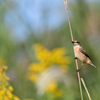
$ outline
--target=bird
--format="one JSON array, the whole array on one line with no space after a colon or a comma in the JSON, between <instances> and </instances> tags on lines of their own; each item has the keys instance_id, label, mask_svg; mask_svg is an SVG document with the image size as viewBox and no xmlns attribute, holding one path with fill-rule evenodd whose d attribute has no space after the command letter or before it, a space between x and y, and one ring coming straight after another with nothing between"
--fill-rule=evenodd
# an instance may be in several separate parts
<instances>
[{"instance_id":1,"label":"bird","mask_svg":"<svg viewBox=\"0 0 100 100\"><path fill-rule=\"evenodd\" d=\"M82 47L79 41L77 40L73 40L72 42L73 44L75 56L75 59L79 59L82 63L81 67L78 69L77 68L77 72L79 72L81 68L82 68L85 63L88 64L92 65L93 67L97 69L97 68L92 62L90 57Z\"/></svg>"}]
</instances>

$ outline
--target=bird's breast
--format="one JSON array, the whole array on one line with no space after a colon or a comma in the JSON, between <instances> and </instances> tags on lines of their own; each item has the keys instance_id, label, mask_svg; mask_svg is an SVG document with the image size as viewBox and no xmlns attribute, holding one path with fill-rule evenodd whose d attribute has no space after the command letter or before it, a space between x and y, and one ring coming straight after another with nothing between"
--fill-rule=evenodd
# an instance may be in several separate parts
<instances>
[{"instance_id":1,"label":"bird's breast","mask_svg":"<svg viewBox=\"0 0 100 100\"><path fill-rule=\"evenodd\" d=\"M86 61L87 63L87 57L83 54L81 53L79 49L81 47L77 46L75 48L74 46L75 57L76 57L80 60L85 63Z\"/></svg>"}]
</instances>

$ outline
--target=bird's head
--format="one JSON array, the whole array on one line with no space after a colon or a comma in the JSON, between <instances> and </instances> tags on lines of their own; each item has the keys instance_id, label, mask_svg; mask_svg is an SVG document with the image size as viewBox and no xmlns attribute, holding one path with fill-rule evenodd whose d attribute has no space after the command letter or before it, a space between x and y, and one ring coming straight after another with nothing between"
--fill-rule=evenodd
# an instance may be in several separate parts
<instances>
[{"instance_id":1,"label":"bird's head","mask_svg":"<svg viewBox=\"0 0 100 100\"><path fill-rule=\"evenodd\" d=\"M74 46L80 46L81 45L79 41L77 40L73 40L72 42Z\"/></svg>"}]
</instances>

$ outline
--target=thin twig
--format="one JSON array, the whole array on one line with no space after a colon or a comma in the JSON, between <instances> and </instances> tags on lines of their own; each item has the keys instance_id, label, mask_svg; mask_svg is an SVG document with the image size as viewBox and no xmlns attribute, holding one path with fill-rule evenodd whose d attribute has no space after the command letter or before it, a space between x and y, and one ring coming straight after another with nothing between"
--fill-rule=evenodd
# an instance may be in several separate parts
<instances>
[{"instance_id":1,"label":"thin twig","mask_svg":"<svg viewBox=\"0 0 100 100\"><path fill-rule=\"evenodd\" d=\"M71 35L72 42L73 40L73 36L71 26L70 22L69 17L68 11L67 4L66 0L63 0L65 6L68 19L69 26ZM81 97L81 100L83 100L83 97L81 84L80 76L79 72L77 72L78 76L79 84ZM75 63L76 61L76 67L78 71L78 63L76 58ZM74 52L75 54L75 51Z\"/></svg>"}]
</instances>

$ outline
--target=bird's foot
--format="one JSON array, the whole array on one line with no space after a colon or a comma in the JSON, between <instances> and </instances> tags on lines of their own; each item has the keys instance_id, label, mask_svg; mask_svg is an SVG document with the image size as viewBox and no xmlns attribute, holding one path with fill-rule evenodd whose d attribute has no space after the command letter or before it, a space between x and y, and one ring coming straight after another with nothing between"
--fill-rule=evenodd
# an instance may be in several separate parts
<instances>
[{"instance_id":1,"label":"bird's foot","mask_svg":"<svg viewBox=\"0 0 100 100\"><path fill-rule=\"evenodd\" d=\"M79 72L79 69L76 71Z\"/></svg>"},{"instance_id":2,"label":"bird's foot","mask_svg":"<svg viewBox=\"0 0 100 100\"><path fill-rule=\"evenodd\" d=\"M75 59L78 59L76 56Z\"/></svg>"},{"instance_id":3,"label":"bird's foot","mask_svg":"<svg viewBox=\"0 0 100 100\"><path fill-rule=\"evenodd\" d=\"M74 41L71 42L74 43Z\"/></svg>"}]
</instances>

